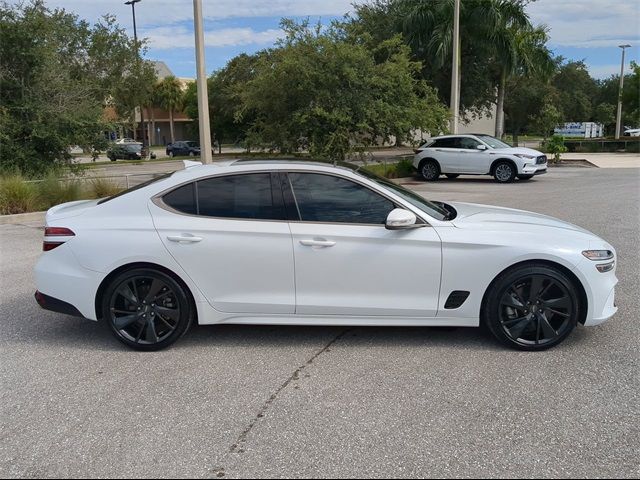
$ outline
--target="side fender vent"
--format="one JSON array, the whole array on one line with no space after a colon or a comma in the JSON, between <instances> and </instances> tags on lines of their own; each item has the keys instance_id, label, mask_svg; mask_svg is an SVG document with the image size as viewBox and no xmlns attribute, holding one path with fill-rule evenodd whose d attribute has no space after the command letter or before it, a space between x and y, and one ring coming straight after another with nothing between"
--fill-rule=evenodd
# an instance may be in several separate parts
<instances>
[{"instance_id":1,"label":"side fender vent","mask_svg":"<svg viewBox=\"0 0 640 480\"><path fill-rule=\"evenodd\" d=\"M460 307L465 302L468 297L470 293L469 291L453 291L449 296L445 304L444 309L456 309Z\"/></svg>"}]
</instances>

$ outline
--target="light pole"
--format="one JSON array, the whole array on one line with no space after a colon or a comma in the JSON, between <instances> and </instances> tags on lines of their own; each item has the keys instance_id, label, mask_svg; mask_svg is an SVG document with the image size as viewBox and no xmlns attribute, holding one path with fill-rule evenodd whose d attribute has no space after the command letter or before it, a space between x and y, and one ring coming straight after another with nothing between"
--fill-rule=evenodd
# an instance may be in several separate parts
<instances>
[{"instance_id":1,"label":"light pole","mask_svg":"<svg viewBox=\"0 0 640 480\"><path fill-rule=\"evenodd\" d=\"M201 160L204 164L208 164L212 163L211 137L209 115L207 84L207 80L205 66L204 43L202 4L201 0L194 0L194 24L196 53L197 75L197 93L198 107Z\"/></svg>"},{"instance_id":2,"label":"light pole","mask_svg":"<svg viewBox=\"0 0 640 480\"><path fill-rule=\"evenodd\" d=\"M138 66L139 64L139 48L137 36L136 22L135 11L135 4L142 0L130 0L125 2L125 5L131 5L132 9L133 20L134 40L136 52L136 60ZM140 112L142 143L142 148L143 154L146 157L145 125L144 124L144 108L141 104L140 108Z\"/></svg>"},{"instance_id":3,"label":"light pole","mask_svg":"<svg viewBox=\"0 0 640 480\"><path fill-rule=\"evenodd\" d=\"M452 67L451 92L450 108L451 114L451 133L455 134L458 133L459 101L459 84L458 80L459 76L459 54L460 44L459 27L460 5L460 0L455 0L454 13L453 38Z\"/></svg>"},{"instance_id":4,"label":"light pole","mask_svg":"<svg viewBox=\"0 0 640 480\"><path fill-rule=\"evenodd\" d=\"M617 109L616 126L615 139L619 139L621 134L622 126L622 99L624 80L624 67L625 49L632 46L628 44L618 46L622 49L621 72L620 75L620 80Z\"/></svg>"}]
</instances>

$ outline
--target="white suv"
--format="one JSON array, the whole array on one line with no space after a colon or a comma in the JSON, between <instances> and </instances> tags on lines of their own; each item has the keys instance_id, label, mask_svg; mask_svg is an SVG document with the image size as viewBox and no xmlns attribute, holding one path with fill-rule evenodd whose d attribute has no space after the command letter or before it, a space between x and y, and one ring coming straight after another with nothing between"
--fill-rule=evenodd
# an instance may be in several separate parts
<instances>
[{"instance_id":1,"label":"white suv","mask_svg":"<svg viewBox=\"0 0 640 480\"><path fill-rule=\"evenodd\" d=\"M511 182L517 177L521 180L527 180L538 174L547 173L547 158L543 153L529 148L513 147L492 136L481 134L466 134L464 135L450 135L434 137L415 151L415 155L413 165L425 180L432 181L437 179L441 174L445 174L448 178L455 178L461 174L484 175L492 175L498 182L503 183Z\"/></svg>"}]
</instances>

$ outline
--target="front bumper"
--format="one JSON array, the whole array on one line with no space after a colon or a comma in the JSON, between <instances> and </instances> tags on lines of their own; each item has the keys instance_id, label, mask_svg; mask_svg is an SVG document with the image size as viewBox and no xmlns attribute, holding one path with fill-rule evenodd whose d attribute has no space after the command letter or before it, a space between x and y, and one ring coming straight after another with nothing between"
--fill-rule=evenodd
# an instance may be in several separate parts
<instances>
[{"instance_id":1,"label":"front bumper","mask_svg":"<svg viewBox=\"0 0 640 480\"><path fill-rule=\"evenodd\" d=\"M525 175L539 175L547 173L547 164L536 165L534 164L526 164L522 169L522 174Z\"/></svg>"}]
</instances>

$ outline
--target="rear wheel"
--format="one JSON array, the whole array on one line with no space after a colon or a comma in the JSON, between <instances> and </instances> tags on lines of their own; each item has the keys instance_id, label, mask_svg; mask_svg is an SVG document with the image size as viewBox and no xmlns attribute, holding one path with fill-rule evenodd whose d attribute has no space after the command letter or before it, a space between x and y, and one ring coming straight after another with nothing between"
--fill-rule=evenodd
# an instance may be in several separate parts
<instances>
[{"instance_id":1,"label":"rear wheel","mask_svg":"<svg viewBox=\"0 0 640 480\"><path fill-rule=\"evenodd\" d=\"M494 171L494 179L500 183L508 183L513 181L516 175L516 170L512 163L505 161L501 161L495 166Z\"/></svg>"},{"instance_id":2,"label":"rear wheel","mask_svg":"<svg viewBox=\"0 0 640 480\"><path fill-rule=\"evenodd\" d=\"M440 174L440 170L439 166L437 162L433 160L426 160L421 164L420 169L420 173L423 178L428 181L432 181L437 180Z\"/></svg>"},{"instance_id":3,"label":"rear wheel","mask_svg":"<svg viewBox=\"0 0 640 480\"><path fill-rule=\"evenodd\" d=\"M170 276L158 270L142 268L125 271L118 275L108 286L103 297L103 317L107 322L112 332L119 341L137 350L149 351L162 349L172 344L186 332L191 324L193 313L188 294L183 287Z\"/></svg>"},{"instance_id":4,"label":"rear wheel","mask_svg":"<svg viewBox=\"0 0 640 480\"><path fill-rule=\"evenodd\" d=\"M524 350L543 350L554 346L566 339L576 325L581 312L581 308L576 287L571 280L559 269L545 265L525 265L506 272L496 279L488 291L483 309L483 319L488 328L499 341L513 348Z\"/></svg>"},{"instance_id":5,"label":"rear wheel","mask_svg":"<svg viewBox=\"0 0 640 480\"><path fill-rule=\"evenodd\" d=\"M460 176L458 175L460 174L446 174L446 177L450 179L454 179Z\"/></svg>"}]
</instances>

